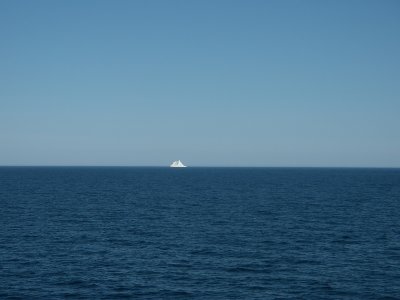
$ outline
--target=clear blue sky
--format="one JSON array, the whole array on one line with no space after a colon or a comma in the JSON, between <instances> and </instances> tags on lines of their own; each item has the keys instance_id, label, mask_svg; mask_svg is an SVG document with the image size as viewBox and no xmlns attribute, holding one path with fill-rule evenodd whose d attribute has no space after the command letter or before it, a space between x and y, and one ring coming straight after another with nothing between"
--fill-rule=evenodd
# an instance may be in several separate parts
<instances>
[{"instance_id":1,"label":"clear blue sky","mask_svg":"<svg viewBox=\"0 0 400 300\"><path fill-rule=\"evenodd\" d=\"M400 1L244 1L146 1L10 1L0 1L0 165L168 165L172 160L179 159L189 165L208 166L345 166L400 167Z\"/></svg>"}]
</instances>

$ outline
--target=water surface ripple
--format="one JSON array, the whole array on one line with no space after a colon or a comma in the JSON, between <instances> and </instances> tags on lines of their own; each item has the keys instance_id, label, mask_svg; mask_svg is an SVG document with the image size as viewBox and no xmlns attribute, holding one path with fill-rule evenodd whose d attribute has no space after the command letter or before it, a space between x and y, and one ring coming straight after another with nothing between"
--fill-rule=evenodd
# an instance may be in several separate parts
<instances>
[{"instance_id":1,"label":"water surface ripple","mask_svg":"<svg viewBox=\"0 0 400 300\"><path fill-rule=\"evenodd\" d=\"M127 298L150 299L400 299L400 169L222 168L193 168L179 169L159 168L1 167L0 175L0 299L70 298L75 299L112 299Z\"/></svg>"}]
</instances>

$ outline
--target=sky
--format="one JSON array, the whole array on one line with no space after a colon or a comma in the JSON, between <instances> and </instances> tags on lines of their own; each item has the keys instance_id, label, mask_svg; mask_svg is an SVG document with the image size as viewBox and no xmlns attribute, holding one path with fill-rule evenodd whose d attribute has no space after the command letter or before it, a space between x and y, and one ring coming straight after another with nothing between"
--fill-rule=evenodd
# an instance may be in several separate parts
<instances>
[{"instance_id":1,"label":"sky","mask_svg":"<svg viewBox=\"0 0 400 300\"><path fill-rule=\"evenodd\" d=\"M0 0L0 165L101 165L124 166L163 166L179 159L189 166L354 167L400 167L400 2L395 0L290 1L236 0L167 1L141 0L77 1L38 1Z\"/></svg>"}]
</instances>

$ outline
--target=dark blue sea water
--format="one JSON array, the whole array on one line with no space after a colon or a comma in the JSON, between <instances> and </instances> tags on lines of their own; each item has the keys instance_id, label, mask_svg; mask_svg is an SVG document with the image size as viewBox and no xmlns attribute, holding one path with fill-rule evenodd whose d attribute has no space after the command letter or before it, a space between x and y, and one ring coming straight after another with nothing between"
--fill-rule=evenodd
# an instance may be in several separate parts
<instances>
[{"instance_id":1,"label":"dark blue sea water","mask_svg":"<svg viewBox=\"0 0 400 300\"><path fill-rule=\"evenodd\" d=\"M0 299L70 298L75 299L282 299L400 299L400 169L220 168L191 168L181 169L159 168L1 167L0 173Z\"/></svg>"}]
</instances>

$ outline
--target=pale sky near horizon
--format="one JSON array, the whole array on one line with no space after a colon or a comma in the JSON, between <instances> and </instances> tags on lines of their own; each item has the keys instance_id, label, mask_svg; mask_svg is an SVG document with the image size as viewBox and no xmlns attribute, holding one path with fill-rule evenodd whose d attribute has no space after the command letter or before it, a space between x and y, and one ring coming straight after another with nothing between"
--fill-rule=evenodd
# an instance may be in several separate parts
<instances>
[{"instance_id":1,"label":"pale sky near horizon","mask_svg":"<svg viewBox=\"0 0 400 300\"><path fill-rule=\"evenodd\" d=\"M0 1L0 165L168 165L177 158L190 166L327 166L361 167L400 167L400 1L225 1L221 0L203 1L16 1Z\"/></svg>"}]
</instances>

